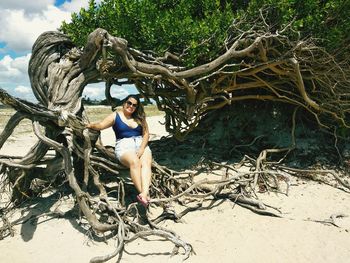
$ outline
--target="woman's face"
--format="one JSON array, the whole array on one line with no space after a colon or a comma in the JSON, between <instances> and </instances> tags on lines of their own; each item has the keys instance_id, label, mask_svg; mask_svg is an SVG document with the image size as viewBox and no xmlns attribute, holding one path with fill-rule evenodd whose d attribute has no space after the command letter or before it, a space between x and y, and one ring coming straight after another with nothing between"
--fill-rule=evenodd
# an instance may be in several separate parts
<instances>
[{"instance_id":1,"label":"woman's face","mask_svg":"<svg viewBox=\"0 0 350 263\"><path fill-rule=\"evenodd\" d=\"M124 106L124 110L128 113L130 114L134 113L134 112L138 106L138 104L137 100L131 97L125 102Z\"/></svg>"}]
</instances>

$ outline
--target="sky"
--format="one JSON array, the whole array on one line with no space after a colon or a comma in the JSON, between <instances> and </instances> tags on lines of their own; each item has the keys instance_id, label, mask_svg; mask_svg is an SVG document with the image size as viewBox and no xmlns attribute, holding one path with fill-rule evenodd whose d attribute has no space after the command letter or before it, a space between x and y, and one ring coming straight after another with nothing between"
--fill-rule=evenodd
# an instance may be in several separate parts
<instances>
[{"instance_id":1,"label":"sky","mask_svg":"<svg viewBox=\"0 0 350 263\"><path fill-rule=\"evenodd\" d=\"M28 65L31 54L32 45L40 34L46 31L57 30L63 21L70 22L71 14L78 11L82 8L88 6L88 0L35 0L31 1L15 0L0 0L0 87L8 92L13 96L30 101L35 102L36 100L31 88L28 73ZM104 99L104 83L90 84L85 87L83 95L93 99ZM137 93L136 89L132 86L113 86L111 90L112 96L119 98L123 98L130 93ZM97 0L96 3L100 3L102 0Z\"/></svg>"}]
</instances>

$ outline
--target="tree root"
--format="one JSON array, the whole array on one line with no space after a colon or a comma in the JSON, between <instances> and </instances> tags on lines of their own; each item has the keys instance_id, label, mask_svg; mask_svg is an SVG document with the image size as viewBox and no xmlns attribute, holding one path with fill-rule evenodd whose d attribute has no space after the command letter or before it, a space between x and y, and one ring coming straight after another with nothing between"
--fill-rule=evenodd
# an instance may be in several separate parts
<instances>
[{"instance_id":1,"label":"tree root","mask_svg":"<svg viewBox=\"0 0 350 263\"><path fill-rule=\"evenodd\" d=\"M6 216L3 215L1 218L3 222L3 226L0 229L0 240L4 239L7 235L7 232L12 238L14 235L14 231L12 227L12 225L6 217Z\"/></svg>"},{"instance_id":2,"label":"tree root","mask_svg":"<svg viewBox=\"0 0 350 263\"><path fill-rule=\"evenodd\" d=\"M339 214L332 214L328 219L322 220L317 220L307 219L304 221L309 221L319 223L326 225L329 225L334 226L340 228L340 226L337 222L337 219L340 218L348 217L348 215L341 213L337 213Z\"/></svg>"},{"instance_id":3,"label":"tree root","mask_svg":"<svg viewBox=\"0 0 350 263\"><path fill-rule=\"evenodd\" d=\"M18 112L10 119L0 136L0 149L22 119L28 119L33 122L34 132L39 140L25 156L19 159L0 155L0 170L6 179L1 185L1 189L8 188L13 202L17 203L67 182L83 216L94 231L101 233L109 232L115 237L117 244L116 250L105 256L92 258L91 262L104 262L120 254L125 244L150 235L162 237L174 244L175 252L180 248L184 249L183 258L188 258L194 248L171 231L158 227L159 222L168 219L179 221L186 213L200 208L204 201L212 199L230 200L258 214L281 217L280 211L257 200L257 191L274 191L288 194L290 177L294 175L318 173L331 174L341 186L349 189L350 183L333 172L316 170L312 171L293 170L281 165L286 155L277 162L267 161L268 153L289 153L296 145L294 137L296 108L313 117L319 126L334 131L349 128L348 113L350 64L346 61L338 61L330 54L319 48L310 40L303 40L288 26L280 31L272 32L262 17L262 21L253 23L254 27L248 30L241 26L245 23L233 24L228 33L224 52L205 64L190 68L180 65L171 65L167 60L169 53L161 58L128 47L128 41L110 34L99 27L88 36L86 46L83 50L77 48L66 35L56 32L44 32L35 42L28 70L32 88L39 104L34 104L11 96L4 90L0 89L0 102L13 108ZM227 106L248 101L269 101L295 108L292 118L292 145L286 148L264 147L257 159L245 156L237 166L212 161L206 166L203 161L190 172L177 171L153 162L152 169L154 176L151 188L151 205L163 205L164 212L154 220L147 218L148 226L134 222L140 218L141 212L135 202L129 198L128 188L121 177L122 166L116 164L114 154L102 145L99 133L84 129L88 120L81 96L86 84L106 81L105 95L111 102L110 90L112 85L122 79L134 84L146 100L154 99L160 110L165 111L165 127L175 138L182 140L205 120L213 121L218 115L210 117L210 113ZM259 134L247 143L234 146L230 137L229 155L238 152L238 148L251 146L259 141L263 135ZM12 224L6 217L6 211L14 207L9 206L2 212L4 225L0 232L12 234ZM107 188L103 176L114 174L117 182L117 187ZM180 214L168 207L172 201L186 208ZM192 149L205 148L208 140L205 134ZM38 179L42 180L37 192L29 187ZM203 169L209 174L203 179L198 179ZM274 109L273 115L284 114L284 110ZM212 179L218 170L222 175L220 179ZM43 169L54 172L54 176L44 174ZM237 170L238 165L245 166L244 173ZM48 150L54 150L55 156L48 156ZM219 116L230 121L229 116ZM283 191L281 181L286 185Z\"/></svg>"}]
</instances>

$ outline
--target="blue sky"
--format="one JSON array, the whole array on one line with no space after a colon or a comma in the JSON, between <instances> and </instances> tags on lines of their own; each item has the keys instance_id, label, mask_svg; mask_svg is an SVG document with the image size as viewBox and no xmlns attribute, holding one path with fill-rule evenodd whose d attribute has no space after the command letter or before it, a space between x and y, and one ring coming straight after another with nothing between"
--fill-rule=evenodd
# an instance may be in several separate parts
<instances>
[{"instance_id":1,"label":"blue sky","mask_svg":"<svg viewBox=\"0 0 350 263\"><path fill-rule=\"evenodd\" d=\"M31 49L34 42L40 34L46 31L57 30L63 21L69 22L72 13L80 11L80 8L88 6L88 0L37 0L33 1L13 0L0 0L0 88L7 90L13 96L32 101L36 101L30 86L28 74L28 64L31 54ZM83 94L93 99L104 99L104 83L99 83L86 86ZM136 93L135 87L116 87L112 87L112 95L121 99L129 93ZM97 4L102 0L96 0Z\"/></svg>"},{"instance_id":2,"label":"blue sky","mask_svg":"<svg viewBox=\"0 0 350 263\"><path fill-rule=\"evenodd\" d=\"M66 2L72 2L69 0L70 1L60 0L56 0L55 3L56 6L60 6L62 4Z\"/></svg>"}]
</instances>

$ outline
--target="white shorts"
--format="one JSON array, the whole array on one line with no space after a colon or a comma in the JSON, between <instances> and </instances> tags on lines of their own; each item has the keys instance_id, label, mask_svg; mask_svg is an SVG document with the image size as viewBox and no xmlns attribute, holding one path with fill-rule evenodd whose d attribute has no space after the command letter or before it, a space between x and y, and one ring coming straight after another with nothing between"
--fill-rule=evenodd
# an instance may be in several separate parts
<instances>
[{"instance_id":1,"label":"white shorts","mask_svg":"<svg viewBox=\"0 0 350 263\"><path fill-rule=\"evenodd\" d=\"M129 152L134 152L136 153L139 149L142 143L142 136L135 136L137 137L123 138L116 141L115 152L115 154L118 160L120 161L121 158L124 153ZM151 151L149 147L150 146L146 146L145 151Z\"/></svg>"}]
</instances>

